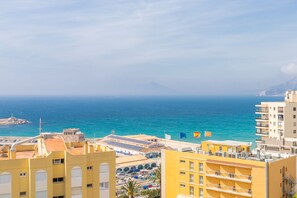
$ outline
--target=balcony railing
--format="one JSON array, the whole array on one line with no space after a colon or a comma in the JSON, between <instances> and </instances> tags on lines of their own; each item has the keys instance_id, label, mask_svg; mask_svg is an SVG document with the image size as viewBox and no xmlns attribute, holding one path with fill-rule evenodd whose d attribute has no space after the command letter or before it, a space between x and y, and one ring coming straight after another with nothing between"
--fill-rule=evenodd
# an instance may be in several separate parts
<instances>
[{"instance_id":1,"label":"balcony railing","mask_svg":"<svg viewBox=\"0 0 297 198\"><path fill-rule=\"evenodd\" d=\"M265 120L269 120L269 117L265 116L258 116L257 115L256 120L260 121Z\"/></svg>"},{"instance_id":2,"label":"balcony railing","mask_svg":"<svg viewBox=\"0 0 297 198\"><path fill-rule=\"evenodd\" d=\"M278 113L284 113L284 108L278 108Z\"/></svg>"},{"instance_id":3,"label":"balcony railing","mask_svg":"<svg viewBox=\"0 0 297 198\"><path fill-rule=\"evenodd\" d=\"M270 127L269 126L269 124L264 124L260 122L257 122L256 127L261 128L259 127L264 128Z\"/></svg>"},{"instance_id":4,"label":"balcony railing","mask_svg":"<svg viewBox=\"0 0 297 198\"><path fill-rule=\"evenodd\" d=\"M211 190L218 191L231 194L243 196L248 197L252 197L252 193L251 189L236 188L235 186L226 186L225 184L225 186L218 184L207 184L206 186L207 190Z\"/></svg>"},{"instance_id":5,"label":"balcony railing","mask_svg":"<svg viewBox=\"0 0 297 198\"><path fill-rule=\"evenodd\" d=\"M257 107L256 110L257 113L268 113L269 111L269 109L265 107Z\"/></svg>"},{"instance_id":6,"label":"balcony railing","mask_svg":"<svg viewBox=\"0 0 297 198\"><path fill-rule=\"evenodd\" d=\"M267 130L263 130L259 128L256 130L256 135L265 135L265 136L269 135L269 132Z\"/></svg>"},{"instance_id":7,"label":"balcony railing","mask_svg":"<svg viewBox=\"0 0 297 198\"><path fill-rule=\"evenodd\" d=\"M256 142L264 142L264 140L258 138L257 140L256 138Z\"/></svg>"},{"instance_id":8,"label":"balcony railing","mask_svg":"<svg viewBox=\"0 0 297 198\"><path fill-rule=\"evenodd\" d=\"M223 179L234 180L239 181L246 182L250 183L252 179L253 178L249 175L244 175L232 173L216 171L214 170L207 170L206 173L207 176L219 178Z\"/></svg>"}]
</instances>

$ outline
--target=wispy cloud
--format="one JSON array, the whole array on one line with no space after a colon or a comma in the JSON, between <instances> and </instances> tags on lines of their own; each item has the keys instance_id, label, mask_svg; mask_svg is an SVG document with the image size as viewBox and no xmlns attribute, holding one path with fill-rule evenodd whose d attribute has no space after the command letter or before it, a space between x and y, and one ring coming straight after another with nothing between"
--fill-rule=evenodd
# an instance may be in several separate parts
<instances>
[{"instance_id":1,"label":"wispy cloud","mask_svg":"<svg viewBox=\"0 0 297 198\"><path fill-rule=\"evenodd\" d=\"M281 72L286 75L295 76L297 75L297 64L295 63L291 63L289 64L283 65L281 68Z\"/></svg>"},{"instance_id":2,"label":"wispy cloud","mask_svg":"<svg viewBox=\"0 0 297 198\"><path fill-rule=\"evenodd\" d=\"M1 71L0 88L3 94L64 94L113 94L132 93L131 88L138 84L145 84L152 81L191 93L227 90L231 92L238 92L242 89L258 89L259 80L266 87L278 74L280 66L289 61L294 61L297 40L295 34L297 27L295 23L297 16L294 10L294 3L287 1L229 1L223 3L219 1L192 0L136 1L91 1L71 0L61 1L56 0L48 1L40 1L34 0L22 1L13 0L1 2L0 13L0 67ZM4 85L9 81L13 81L8 89ZM239 88L233 87L235 81ZM263 73L269 69L270 73Z\"/></svg>"}]
</instances>

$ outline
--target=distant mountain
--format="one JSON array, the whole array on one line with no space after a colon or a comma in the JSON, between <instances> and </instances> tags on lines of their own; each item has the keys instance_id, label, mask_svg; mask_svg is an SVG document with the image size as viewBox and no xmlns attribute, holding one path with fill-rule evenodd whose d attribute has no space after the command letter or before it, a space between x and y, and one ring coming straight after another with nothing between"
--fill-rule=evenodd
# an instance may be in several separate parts
<instances>
[{"instance_id":1,"label":"distant mountain","mask_svg":"<svg viewBox=\"0 0 297 198\"><path fill-rule=\"evenodd\" d=\"M284 96L286 91L291 90L297 90L297 77L294 78L284 83L274 86L269 89L263 91L259 93L259 96Z\"/></svg>"},{"instance_id":2,"label":"distant mountain","mask_svg":"<svg viewBox=\"0 0 297 198\"><path fill-rule=\"evenodd\" d=\"M160 84L157 82L148 82L150 83L142 84L137 84L137 85L134 89L135 94L146 95L172 95L176 94L176 92L170 88L161 84Z\"/></svg>"}]
</instances>

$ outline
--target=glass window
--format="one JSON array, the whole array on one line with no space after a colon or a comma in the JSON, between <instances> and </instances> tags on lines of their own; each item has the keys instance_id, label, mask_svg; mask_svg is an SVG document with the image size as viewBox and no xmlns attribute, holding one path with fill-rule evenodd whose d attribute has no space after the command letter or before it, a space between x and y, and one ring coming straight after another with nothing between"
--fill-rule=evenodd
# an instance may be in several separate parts
<instances>
[{"instance_id":1,"label":"glass window","mask_svg":"<svg viewBox=\"0 0 297 198\"><path fill-rule=\"evenodd\" d=\"M201 188L199 188L199 198L203 198L203 189Z\"/></svg>"},{"instance_id":2,"label":"glass window","mask_svg":"<svg viewBox=\"0 0 297 198\"><path fill-rule=\"evenodd\" d=\"M190 162L189 164L189 168L190 170L194 170L194 162Z\"/></svg>"},{"instance_id":3,"label":"glass window","mask_svg":"<svg viewBox=\"0 0 297 198\"><path fill-rule=\"evenodd\" d=\"M189 179L192 184L194 181L194 175L192 174L191 173Z\"/></svg>"},{"instance_id":4,"label":"glass window","mask_svg":"<svg viewBox=\"0 0 297 198\"><path fill-rule=\"evenodd\" d=\"M203 176L199 176L199 184L203 184Z\"/></svg>"},{"instance_id":5,"label":"glass window","mask_svg":"<svg viewBox=\"0 0 297 198\"><path fill-rule=\"evenodd\" d=\"M191 185L189 189L190 193L188 194L193 195L194 195L194 187L192 186Z\"/></svg>"},{"instance_id":6,"label":"glass window","mask_svg":"<svg viewBox=\"0 0 297 198\"><path fill-rule=\"evenodd\" d=\"M202 172L203 170L203 163L199 163L199 171Z\"/></svg>"}]
</instances>

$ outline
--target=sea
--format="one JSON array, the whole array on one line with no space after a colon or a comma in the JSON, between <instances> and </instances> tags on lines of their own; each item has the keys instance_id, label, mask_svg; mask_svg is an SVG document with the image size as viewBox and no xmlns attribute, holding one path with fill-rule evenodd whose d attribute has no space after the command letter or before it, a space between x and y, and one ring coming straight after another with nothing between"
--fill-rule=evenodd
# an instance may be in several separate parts
<instances>
[{"instance_id":1,"label":"sea","mask_svg":"<svg viewBox=\"0 0 297 198\"><path fill-rule=\"evenodd\" d=\"M39 129L40 117L42 120L42 130L45 132L60 132L66 128L80 128L88 138L99 138L113 133L120 135L144 134L157 136L163 138L165 133L171 135L171 139L178 140L181 132L186 133L186 137L182 141L194 142L199 143L204 140L234 140L252 142L254 143L256 138L255 131L255 105L263 101L283 101L282 97L231 96L202 96L180 97L176 96L164 97L117 97L113 96L99 97L76 97L0 97L0 118L6 118L12 115L18 118L26 119L31 122L25 125L9 126L0 126L0 136L33 136L39 134ZM199 138L193 138L193 131L199 131L203 135ZM212 137L203 137L204 131L212 131Z\"/></svg>"}]
</instances>

